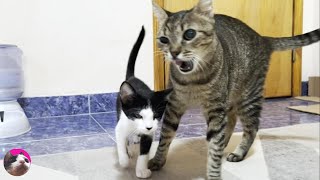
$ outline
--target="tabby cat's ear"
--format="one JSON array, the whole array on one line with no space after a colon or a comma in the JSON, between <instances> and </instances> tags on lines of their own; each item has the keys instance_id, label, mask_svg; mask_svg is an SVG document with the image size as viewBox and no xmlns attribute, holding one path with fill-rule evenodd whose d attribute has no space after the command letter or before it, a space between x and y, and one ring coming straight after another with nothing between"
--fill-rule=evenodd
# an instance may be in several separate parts
<instances>
[{"instance_id":1,"label":"tabby cat's ear","mask_svg":"<svg viewBox=\"0 0 320 180\"><path fill-rule=\"evenodd\" d=\"M198 4L194 7L193 12L212 18L214 17L212 2L212 0L199 0Z\"/></svg>"},{"instance_id":2,"label":"tabby cat's ear","mask_svg":"<svg viewBox=\"0 0 320 180\"><path fill-rule=\"evenodd\" d=\"M160 29L161 28L163 24L166 20L168 17L168 16L167 12L163 9L157 4L156 3L154 0L152 0L153 8L153 14L157 17L159 25Z\"/></svg>"},{"instance_id":3,"label":"tabby cat's ear","mask_svg":"<svg viewBox=\"0 0 320 180\"><path fill-rule=\"evenodd\" d=\"M119 91L121 102L125 104L131 103L134 99L136 93L132 86L128 83L127 82L123 82L120 88L120 93Z\"/></svg>"}]
</instances>

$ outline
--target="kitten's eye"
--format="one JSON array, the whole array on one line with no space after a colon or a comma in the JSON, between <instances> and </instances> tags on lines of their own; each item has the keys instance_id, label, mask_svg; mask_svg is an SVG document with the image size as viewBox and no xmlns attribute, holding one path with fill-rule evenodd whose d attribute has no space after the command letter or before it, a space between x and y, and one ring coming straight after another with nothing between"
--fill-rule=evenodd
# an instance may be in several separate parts
<instances>
[{"instance_id":1,"label":"kitten's eye","mask_svg":"<svg viewBox=\"0 0 320 180\"><path fill-rule=\"evenodd\" d=\"M25 158L25 162L28 163L29 163L29 160Z\"/></svg>"},{"instance_id":2,"label":"kitten's eye","mask_svg":"<svg viewBox=\"0 0 320 180\"><path fill-rule=\"evenodd\" d=\"M159 38L160 42L164 44L168 44L169 43L169 39L165 37L163 37L163 36Z\"/></svg>"},{"instance_id":3,"label":"kitten's eye","mask_svg":"<svg viewBox=\"0 0 320 180\"><path fill-rule=\"evenodd\" d=\"M196 35L196 31L192 29L187 29L189 30L186 30L183 36L184 39L188 41L192 40Z\"/></svg>"},{"instance_id":4,"label":"kitten's eye","mask_svg":"<svg viewBox=\"0 0 320 180\"><path fill-rule=\"evenodd\" d=\"M140 119L144 118L139 114L134 114L134 118Z\"/></svg>"}]
</instances>

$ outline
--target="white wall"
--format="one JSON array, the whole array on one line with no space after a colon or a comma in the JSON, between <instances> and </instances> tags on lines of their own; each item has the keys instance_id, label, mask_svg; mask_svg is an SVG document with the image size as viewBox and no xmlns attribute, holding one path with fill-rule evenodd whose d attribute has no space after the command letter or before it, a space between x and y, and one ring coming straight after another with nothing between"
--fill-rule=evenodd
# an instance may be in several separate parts
<instances>
[{"instance_id":1,"label":"white wall","mask_svg":"<svg viewBox=\"0 0 320 180\"><path fill-rule=\"evenodd\" d=\"M320 66L319 61L320 63L319 54L319 42L312 45L303 48L302 55L302 81L308 81L308 77L311 76L320 76ZM305 33L319 28L319 15L320 17L319 10L319 0L305 0L304 2L303 15L303 32Z\"/></svg>"},{"instance_id":2,"label":"white wall","mask_svg":"<svg viewBox=\"0 0 320 180\"><path fill-rule=\"evenodd\" d=\"M138 36L142 25L144 24L146 29L147 33L144 43L139 55L136 71L137 76L144 80L153 89L153 49L152 14L151 1L147 0L29 0L25 1L17 0L0 0L0 43L11 44L16 44L24 51L25 89L24 97L31 97L85 94L114 92L118 91L119 86L124 79L127 60L133 44Z\"/></svg>"},{"instance_id":3,"label":"white wall","mask_svg":"<svg viewBox=\"0 0 320 180\"><path fill-rule=\"evenodd\" d=\"M118 91L119 85L124 79L127 60L132 46L138 35L142 23L146 26L147 35L139 56L136 70L137 76L142 78L149 86L153 88L152 22L151 1L147 0L29 0L25 1L17 0L0 0L0 43L16 44L24 51L25 89L24 97L30 97L64 95L102 93ZM319 76L319 43L303 48L303 81L307 80L309 76ZM319 0L305 0L304 5L304 33L319 28Z\"/></svg>"}]
</instances>

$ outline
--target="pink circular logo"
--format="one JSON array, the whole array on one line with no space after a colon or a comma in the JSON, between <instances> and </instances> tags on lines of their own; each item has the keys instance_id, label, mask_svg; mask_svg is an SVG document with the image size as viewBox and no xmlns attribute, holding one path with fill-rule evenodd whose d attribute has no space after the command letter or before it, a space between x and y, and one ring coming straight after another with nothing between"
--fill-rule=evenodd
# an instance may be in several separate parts
<instances>
[{"instance_id":1,"label":"pink circular logo","mask_svg":"<svg viewBox=\"0 0 320 180\"><path fill-rule=\"evenodd\" d=\"M21 149L13 149L6 153L6 154L4 157L3 164L6 171L10 174L14 176L21 176L28 172L29 169L31 165L31 160L30 156L25 150Z\"/></svg>"},{"instance_id":2,"label":"pink circular logo","mask_svg":"<svg viewBox=\"0 0 320 180\"><path fill-rule=\"evenodd\" d=\"M13 156L15 156L22 153L31 163L31 159L29 155L25 150L21 149L11 149L10 152Z\"/></svg>"}]
</instances>

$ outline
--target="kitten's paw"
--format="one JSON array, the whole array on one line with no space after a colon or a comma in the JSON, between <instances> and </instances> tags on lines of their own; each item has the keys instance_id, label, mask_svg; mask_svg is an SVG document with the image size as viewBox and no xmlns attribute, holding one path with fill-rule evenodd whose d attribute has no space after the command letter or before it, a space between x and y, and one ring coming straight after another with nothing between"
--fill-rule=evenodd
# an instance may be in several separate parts
<instances>
[{"instance_id":1,"label":"kitten's paw","mask_svg":"<svg viewBox=\"0 0 320 180\"><path fill-rule=\"evenodd\" d=\"M127 153L127 154L130 160L131 159L132 159L134 155L133 151L131 150L133 149L128 148Z\"/></svg>"},{"instance_id":2,"label":"kitten's paw","mask_svg":"<svg viewBox=\"0 0 320 180\"><path fill-rule=\"evenodd\" d=\"M125 168L129 167L130 161L128 156L124 156L120 158L119 159L119 163L121 167Z\"/></svg>"},{"instance_id":3,"label":"kitten's paw","mask_svg":"<svg viewBox=\"0 0 320 180\"><path fill-rule=\"evenodd\" d=\"M232 162L238 162L243 160L244 158L244 156L239 155L235 153L230 153L227 157L227 161Z\"/></svg>"},{"instance_id":4,"label":"kitten's paw","mask_svg":"<svg viewBox=\"0 0 320 180\"><path fill-rule=\"evenodd\" d=\"M136 176L139 178L149 178L150 177L152 173L150 169L137 169L136 172Z\"/></svg>"},{"instance_id":5,"label":"kitten's paw","mask_svg":"<svg viewBox=\"0 0 320 180\"><path fill-rule=\"evenodd\" d=\"M167 160L159 161L158 161L153 158L154 159L149 160L148 164L148 168L152 170L152 171L156 171L161 169L164 165L166 161Z\"/></svg>"}]
</instances>

